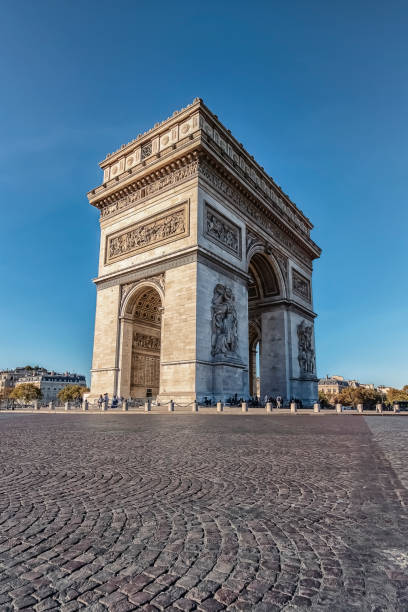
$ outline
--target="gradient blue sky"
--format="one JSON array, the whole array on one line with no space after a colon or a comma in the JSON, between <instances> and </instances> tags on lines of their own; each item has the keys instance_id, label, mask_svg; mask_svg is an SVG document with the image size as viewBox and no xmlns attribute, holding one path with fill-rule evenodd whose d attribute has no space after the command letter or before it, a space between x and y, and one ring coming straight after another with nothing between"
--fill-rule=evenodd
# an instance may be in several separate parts
<instances>
[{"instance_id":1,"label":"gradient blue sky","mask_svg":"<svg viewBox=\"0 0 408 612\"><path fill-rule=\"evenodd\" d=\"M335 373L369 382L399 386L408 383L407 267L408 3L392 1L194 2L153 2L89 0L2 0L0 28L0 182L1 226L0 369L35 362L52 369L77 371L90 375L96 290L90 279L96 276L98 252L98 212L87 203L86 192L102 181L98 160L199 96L276 180L316 225L312 236L324 251L315 266L314 289L318 374Z\"/></svg>"}]
</instances>

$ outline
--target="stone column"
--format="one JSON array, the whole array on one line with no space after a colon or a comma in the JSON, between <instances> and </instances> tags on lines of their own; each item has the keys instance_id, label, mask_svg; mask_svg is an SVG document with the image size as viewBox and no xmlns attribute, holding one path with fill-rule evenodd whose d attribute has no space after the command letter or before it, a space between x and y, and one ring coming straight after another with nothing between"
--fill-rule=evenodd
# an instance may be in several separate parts
<instances>
[{"instance_id":1,"label":"stone column","mask_svg":"<svg viewBox=\"0 0 408 612\"><path fill-rule=\"evenodd\" d=\"M342 413L343 411L343 406L339 403L337 404L336 405L336 412L338 413Z\"/></svg>"},{"instance_id":2,"label":"stone column","mask_svg":"<svg viewBox=\"0 0 408 612\"><path fill-rule=\"evenodd\" d=\"M363 413L363 404L359 404L358 403L357 408L358 413Z\"/></svg>"},{"instance_id":3,"label":"stone column","mask_svg":"<svg viewBox=\"0 0 408 612\"><path fill-rule=\"evenodd\" d=\"M40 409L38 400L34 400L34 410L36 410L36 411Z\"/></svg>"},{"instance_id":4,"label":"stone column","mask_svg":"<svg viewBox=\"0 0 408 612\"><path fill-rule=\"evenodd\" d=\"M145 412L150 412L151 410L151 402L149 398L145 403L144 408Z\"/></svg>"},{"instance_id":5,"label":"stone column","mask_svg":"<svg viewBox=\"0 0 408 612\"><path fill-rule=\"evenodd\" d=\"M168 411L170 412L174 412L174 403L171 399L168 405Z\"/></svg>"},{"instance_id":6,"label":"stone column","mask_svg":"<svg viewBox=\"0 0 408 612\"><path fill-rule=\"evenodd\" d=\"M315 413L319 413L321 409L320 404L321 403L316 402L313 407L313 409Z\"/></svg>"},{"instance_id":7,"label":"stone column","mask_svg":"<svg viewBox=\"0 0 408 612\"><path fill-rule=\"evenodd\" d=\"M297 406L296 402L291 402L290 407L290 412L293 413L297 413Z\"/></svg>"},{"instance_id":8,"label":"stone column","mask_svg":"<svg viewBox=\"0 0 408 612\"><path fill-rule=\"evenodd\" d=\"M223 405L221 401L220 401L218 402L217 403L216 408L217 412L223 412Z\"/></svg>"},{"instance_id":9,"label":"stone column","mask_svg":"<svg viewBox=\"0 0 408 612\"><path fill-rule=\"evenodd\" d=\"M378 403L377 405L376 403L376 412L381 414L383 410L383 408L382 403Z\"/></svg>"},{"instance_id":10,"label":"stone column","mask_svg":"<svg viewBox=\"0 0 408 612\"><path fill-rule=\"evenodd\" d=\"M54 405L53 401L50 401L48 405L49 409L50 410L54 410Z\"/></svg>"},{"instance_id":11,"label":"stone column","mask_svg":"<svg viewBox=\"0 0 408 612\"><path fill-rule=\"evenodd\" d=\"M272 404L269 402L267 402L266 405L266 412L268 413L272 413Z\"/></svg>"},{"instance_id":12,"label":"stone column","mask_svg":"<svg viewBox=\"0 0 408 612\"><path fill-rule=\"evenodd\" d=\"M122 405L122 411L128 411L128 400L126 399L124 399Z\"/></svg>"},{"instance_id":13,"label":"stone column","mask_svg":"<svg viewBox=\"0 0 408 612\"><path fill-rule=\"evenodd\" d=\"M199 408L198 410L198 404L197 400L195 400L193 401L192 412L198 412Z\"/></svg>"},{"instance_id":14,"label":"stone column","mask_svg":"<svg viewBox=\"0 0 408 612\"><path fill-rule=\"evenodd\" d=\"M83 403L83 411L88 411L89 403L88 405L88 401L86 398L85 401Z\"/></svg>"},{"instance_id":15,"label":"stone column","mask_svg":"<svg viewBox=\"0 0 408 612\"><path fill-rule=\"evenodd\" d=\"M246 402L242 402L241 407L242 412L248 412L248 406Z\"/></svg>"},{"instance_id":16,"label":"stone column","mask_svg":"<svg viewBox=\"0 0 408 612\"><path fill-rule=\"evenodd\" d=\"M68 411L69 409L69 402L65 402L64 407L65 411Z\"/></svg>"}]
</instances>

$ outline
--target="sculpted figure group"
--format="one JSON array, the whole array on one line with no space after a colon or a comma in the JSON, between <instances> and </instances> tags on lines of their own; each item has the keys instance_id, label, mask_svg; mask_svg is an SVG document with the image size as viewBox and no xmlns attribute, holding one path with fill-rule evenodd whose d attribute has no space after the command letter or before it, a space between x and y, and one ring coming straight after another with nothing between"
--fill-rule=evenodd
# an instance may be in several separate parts
<instances>
[{"instance_id":1,"label":"sculpted figure group","mask_svg":"<svg viewBox=\"0 0 408 612\"><path fill-rule=\"evenodd\" d=\"M237 356L236 353L238 345L238 323L235 302L235 298L231 289L221 284L217 284L214 289L212 304L212 335L211 339L212 349L211 353L213 357Z\"/></svg>"},{"instance_id":2,"label":"sculpted figure group","mask_svg":"<svg viewBox=\"0 0 408 612\"><path fill-rule=\"evenodd\" d=\"M313 348L313 342L312 338L313 330L312 325L308 326L304 320L297 326L298 344L298 361L300 369L303 373L314 374L315 372L315 352Z\"/></svg>"}]
</instances>

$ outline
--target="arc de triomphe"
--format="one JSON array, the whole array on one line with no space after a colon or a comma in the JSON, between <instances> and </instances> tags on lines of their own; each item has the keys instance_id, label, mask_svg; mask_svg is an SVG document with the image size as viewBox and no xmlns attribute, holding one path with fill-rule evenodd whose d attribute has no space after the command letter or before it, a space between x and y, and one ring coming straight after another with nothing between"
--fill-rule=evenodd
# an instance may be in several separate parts
<instances>
[{"instance_id":1,"label":"arc de triomphe","mask_svg":"<svg viewBox=\"0 0 408 612\"><path fill-rule=\"evenodd\" d=\"M306 406L318 398L313 327L312 282L312 261L320 256L320 248L310 239L311 223L211 112L199 98L193 103L105 158L100 165L103 171L103 183L88 193L89 202L99 209L101 232L94 344L91 397L106 393L127 397L159 396L160 401L174 400L183 403L206 397L224 400L235 393L245 398L256 393L256 355L259 351L260 395L300 398Z\"/></svg>"}]
</instances>

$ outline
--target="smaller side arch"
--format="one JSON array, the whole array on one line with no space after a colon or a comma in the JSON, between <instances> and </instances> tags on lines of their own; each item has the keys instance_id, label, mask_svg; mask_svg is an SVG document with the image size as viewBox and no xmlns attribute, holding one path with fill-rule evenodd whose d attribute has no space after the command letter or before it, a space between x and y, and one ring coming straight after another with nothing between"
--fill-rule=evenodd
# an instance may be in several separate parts
<instances>
[{"instance_id":1,"label":"smaller side arch","mask_svg":"<svg viewBox=\"0 0 408 612\"><path fill-rule=\"evenodd\" d=\"M140 293L149 288L156 290L160 297L162 308L164 305L164 299L165 297L163 288L159 281L144 279L131 284L132 285L125 293L122 299L120 313L120 317L131 317L134 312L135 303Z\"/></svg>"}]
</instances>

